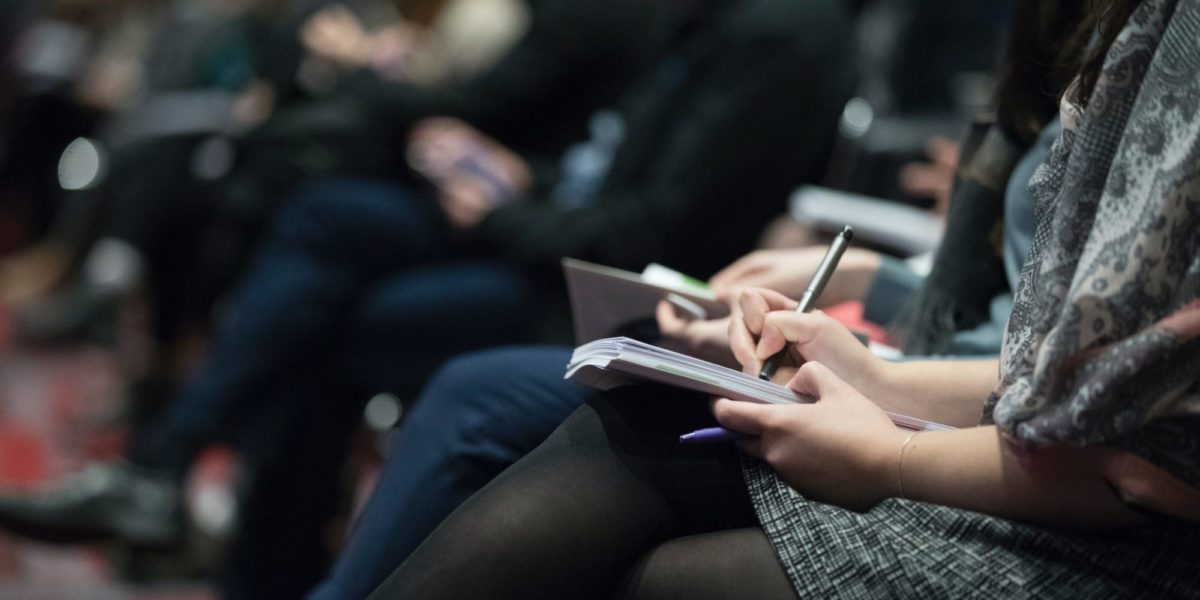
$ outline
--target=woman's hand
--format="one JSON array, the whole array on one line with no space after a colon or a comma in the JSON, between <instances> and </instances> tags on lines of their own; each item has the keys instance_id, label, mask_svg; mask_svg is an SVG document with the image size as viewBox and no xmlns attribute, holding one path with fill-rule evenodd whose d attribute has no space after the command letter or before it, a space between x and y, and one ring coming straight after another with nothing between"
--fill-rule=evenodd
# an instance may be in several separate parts
<instances>
[{"instance_id":1,"label":"woman's hand","mask_svg":"<svg viewBox=\"0 0 1200 600\"><path fill-rule=\"evenodd\" d=\"M820 311L804 314L794 313L797 303L779 293L765 289L746 289L739 295L730 324L729 335L731 350L745 372L756 375L765 360L786 347L789 353L774 377L775 382L785 382L804 361L818 361L871 398L889 393L890 364L875 356L844 326Z\"/></svg>"},{"instance_id":2,"label":"woman's hand","mask_svg":"<svg viewBox=\"0 0 1200 600\"><path fill-rule=\"evenodd\" d=\"M808 362L803 365L787 383L789 388L818 399L812 404L767 405L721 399L714 404L714 414L721 426L753 436L737 442L743 451L768 463L788 485L810 498L856 510L866 510L894 493L896 484L895 471L900 449L909 434L896 428L881 409L819 362Z\"/></svg>"},{"instance_id":3,"label":"woman's hand","mask_svg":"<svg viewBox=\"0 0 1200 600\"><path fill-rule=\"evenodd\" d=\"M799 297L811 280L827 251L822 245L792 249L758 250L739 259L712 277L708 283L718 297L727 302L734 302L742 289L754 287L767 288L788 296ZM879 255L866 249L852 248L846 251L818 301L819 306L829 306L852 300L860 300L865 297L880 263Z\"/></svg>"},{"instance_id":4,"label":"woman's hand","mask_svg":"<svg viewBox=\"0 0 1200 600\"><path fill-rule=\"evenodd\" d=\"M728 334L730 318L700 320L680 318L671 302L662 299L656 307L656 320L665 345L680 352L712 362L737 369L738 363L730 349Z\"/></svg>"}]
</instances>

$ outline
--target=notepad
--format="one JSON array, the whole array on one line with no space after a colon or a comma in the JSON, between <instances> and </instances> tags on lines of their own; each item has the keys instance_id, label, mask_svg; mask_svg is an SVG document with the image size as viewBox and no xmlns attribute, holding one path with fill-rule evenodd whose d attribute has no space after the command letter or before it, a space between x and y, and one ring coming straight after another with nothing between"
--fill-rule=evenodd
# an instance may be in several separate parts
<instances>
[{"instance_id":1,"label":"notepad","mask_svg":"<svg viewBox=\"0 0 1200 600\"><path fill-rule=\"evenodd\" d=\"M616 337L596 340L576 348L567 367L565 378L601 390L641 383L655 382L736 400L773 404L807 403L815 401L812 397L798 394L787 388L726 367L625 337ZM955 427L890 412L887 414L898 427L910 430L951 430Z\"/></svg>"},{"instance_id":2,"label":"notepad","mask_svg":"<svg viewBox=\"0 0 1200 600\"><path fill-rule=\"evenodd\" d=\"M728 315L728 307L715 299L715 295L704 283L657 264L652 264L641 274L569 258L562 261L570 298L577 345L618 334L620 328L639 321L653 319L656 306L662 299L669 299L692 317L698 320L720 318Z\"/></svg>"}]
</instances>

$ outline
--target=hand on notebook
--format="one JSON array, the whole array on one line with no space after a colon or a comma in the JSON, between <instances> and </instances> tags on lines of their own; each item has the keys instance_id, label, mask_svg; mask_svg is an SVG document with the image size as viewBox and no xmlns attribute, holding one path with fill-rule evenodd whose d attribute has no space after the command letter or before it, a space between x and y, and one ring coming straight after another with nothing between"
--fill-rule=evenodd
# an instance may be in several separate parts
<instances>
[{"instance_id":1,"label":"hand on notebook","mask_svg":"<svg viewBox=\"0 0 1200 600\"><path fill-rule=\"evenodd\" d=\"M753 288L743 291L734 305L729 331L730 347L745 373L758 374L763 361L785 347L790 351L773 379L777 384L787 381L806 360L818 361L871 398L887 392L885 378L888 363L875 356L844 326L820 311L804 314L794 312L797 302L772 290Z\"/></svg>"},{"instance_id":2,"label":"hand on notebook","mask_svg":"<svg viewBox=\"0 0 1200 600\"><path fill-rule=\"evenodd\" d=\"M741 290L753 287L770 289L791 297L799 297L814 275L827 250L823 245L791 249L759 250L748 254L714 275L709 282L710 287L725 303L734 301ZM865 297L880 263L880 256L872 251L859 248L850 248L845 253L818 302L818 306L830 306L850 300L860 300Z\"/></svg>"},{"instance_id":3,"label":"hand on notebook","mask_svg":"<svg viewBox=\"0 0 1200 600\"><path fill-rule=\"evenodd\" d=\"M811 361L799 369L788 385L792 390L818 398L813 404L761 404L720 399L713 404L715 418L723 427L753 436L736 442L743 451L768 463L787 484L809 498L855 510L866 510L891 494L895 484L894 471L898 451L908 434L895 426L885 412L822 364Z\"/></svg>"},{"instance_id":4,"label":"hand on notebook","mask_svg":"<svg viewBox=\"0 0 1200 600\"><path fill-rule=\"evenodd\" d=\"M738 368L738 362L731 352L728 335L729 325L729 316L721 319L698 320L682 317L670 302L663 300L656 306L656 318L664 347L731 368Z\"/></svg>"}]
</instances>

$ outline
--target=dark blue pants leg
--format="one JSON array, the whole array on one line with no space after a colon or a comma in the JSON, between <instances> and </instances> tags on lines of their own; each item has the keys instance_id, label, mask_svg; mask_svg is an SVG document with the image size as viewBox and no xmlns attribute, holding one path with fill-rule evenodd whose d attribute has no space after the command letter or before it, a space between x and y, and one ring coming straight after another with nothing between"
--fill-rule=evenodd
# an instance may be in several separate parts
<instances>
[{"instance_id":1,"label":"dark blue pants leg","mask_svg":"<svg viewBox=\"0 0 1200 600\"><path fill-rule=\"evenodd\" d=\"M324 576L329 564L329 527L345 490L343 471L348 441L359 422L364 400L372 394L389 390L411 398L436 367L450 356L484 346L518 342L527 338L533 330L537 307L521 273L501 263L474 260L411 269L389 275L369 289L344 324L342 342L273 381L257 416L244 415L238 446L245 455L249 471L241 505L241 523L231 549L222 595L230 600L264 598L284 600L301 597Z\"/></svg>"},{"instance_id":2,"label":"dark blue pants leg","mask_svg":"<svg viewBox=\"0 0 1200 600\"><path fill-rule=\"evenodd\" d=\"M590 397L593 391L562 379L571 352L566 348L519 347L481 352L456 359L437 372L395 435L378 486L352 531L352 536L329 577L311 597L322 600L363 598L400 564L453 509L511 464L540 444L563 420Z\"/></svg>"},{"instance_id":3,"label":"dark blue pants leg","mask_svg":"<svg viewBox=\"0 0 1200 600\"><path fill-rule=\"evenodd\" d=\"M530 341L536 333L541 314L538 296L528 277L520 270L497 260L471 259L414 268L391 274L376 284L357 305L347 324L345 341L341 354L348 377L367 392L389 391L408 399L415 398L435 370L452 357L479 349Z\"/></svg>"},{"instance_id":4,"label":"dark blue pants leg","mask_svg":"<svg viewBox=\"0 0 1200 600\"><path fill-rule=\"evenodd\" d=\"M218 328L209 360L201 372L171 403L162 426L137 439L130 457L137 463L184 472L195 444L210 440L222 433L236 412L253 408L268 382L290 368L327 349L341 332L348 314L363 293L387 273L447 259L455 254L437 203L396 184L351 180L333 180L308 185L295 195L281 212L254 266L232 297L227 313Z\"/></svg>"}]
</instances>

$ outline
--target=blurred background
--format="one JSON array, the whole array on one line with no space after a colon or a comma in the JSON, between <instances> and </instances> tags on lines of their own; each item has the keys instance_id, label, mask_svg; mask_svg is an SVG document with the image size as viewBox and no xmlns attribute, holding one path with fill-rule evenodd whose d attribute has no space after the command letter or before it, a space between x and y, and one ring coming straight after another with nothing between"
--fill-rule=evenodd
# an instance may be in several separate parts
<instances>
[{"instance_id":1,"label":"blurred background","mask_svg":"<svg viewBox=\"0 0 1200 600\"><path fill-rule=\"evenodd\" d=\"M503 93L487 87L488 75L538 27L566 27L540 18L549 0L0 0L0 487L30 490L94 460L119 456L133 427L150 420L202 359L225 295L242 270L289 184L335 173L413 179L403 127L421 116L462 116L463 96L490 94L523 102L493 122L475 125L527 155L546 155L585 173L594 157L571 144L607 135L621 107L607 107L570 126L555 126L553 114L573 88L521 90L522 78L508 78ZM789 195L787 212L763 232L762 247L809 244L843 221L860 218L870 246L903 259L925 255L936 246L957 159L957 141L975 114L987 109L1010 7L1006 0L845 0L853 16L859 80L838 121L824 176ZM237 521L239 457L218 444L204 452L188 483L189 533L184 547L163 553L111 545L57 546L27 541L0 531L0 598L215 598L225 545ZM404 396L382 391L369 397L345 469L340 517L327 534L333 554L372 483L387 432L403 417ZM394 131L355 106L389 107L406 114ZM557 52L579 52L569 44L598 43L577 31L559 31ZM899 209L910 224L895 232L892 209ZM649 4L686 4L688 0L641 0Z\"/></svg>"}]
</instances>

